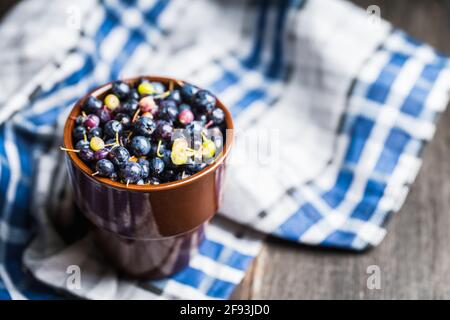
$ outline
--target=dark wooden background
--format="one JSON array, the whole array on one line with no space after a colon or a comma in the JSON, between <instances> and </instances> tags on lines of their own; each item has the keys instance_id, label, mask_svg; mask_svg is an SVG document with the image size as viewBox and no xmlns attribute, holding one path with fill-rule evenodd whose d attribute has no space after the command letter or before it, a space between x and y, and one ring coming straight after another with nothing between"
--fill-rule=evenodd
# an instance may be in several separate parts
<instances>
[{"instance_id":1,"label":"dark wooden background","mask_svg":"<svg viewBox=\"0 0 450 320\"><path fill-rule=\"evenodd\" d=\"M450 122L450 109L441 117L434 140L426 149L423 166L402 210L392 218L388 228L388 235L380 246L362 254L349 253L303 247L275 239L269 239L262 253L232 297L238 299L410 299L418 298L429 299L450 299L450 293L450 130L447 126ZM380 5L382 17L407 31L414 36L429 43L450 55L450 1L428 0L352 0L364 9L373 4ZM381 289L368 290L366 283L368 275L367 267L371 265L379 265L381 272ZM12 0L0 0L0 16L16 1Z\"/></svg>"}]
</instances>

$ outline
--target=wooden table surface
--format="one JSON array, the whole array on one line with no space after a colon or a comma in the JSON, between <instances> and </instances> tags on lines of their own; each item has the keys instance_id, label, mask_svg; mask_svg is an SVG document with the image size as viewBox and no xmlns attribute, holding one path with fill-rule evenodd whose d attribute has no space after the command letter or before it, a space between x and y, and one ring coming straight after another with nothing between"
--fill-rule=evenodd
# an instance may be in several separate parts
<instances>
[{"instance_id":1,"label":"wooden table surface","mask_svg":"<svg viewBox=\"0 0 450 320\"><path fill-rule=\"evenodd\" d=\"M235 299L411 299L419 298L428 299L450 299L450 139L450 110L446 111L440 119L435 137L425 150L423 166L401 211L393 216L388 226L388 233L381 245L365 253L351 253L303 247L275 239L268 239L262 253L255 261L251 271L233 295ZM382 17L407 31L412 35L431 44L446 53L450 55L450 1L412 0L352 0L364 9L373 4L380 6ZM367 286L367 268L371 265L379 265L381 273L381 288L369 290Z\"/></svg>"},{"instance_id":2,"label":"wooden table surface","mask_svg":"<svg viewBox=\"0 0 450 320\"><path fill-rule=\"evenodd\" d=\"M388 227L388 235L380 246L368 252L360 254L304 247L276 239L268 239L262 253L256 260L243 282L234 293L232 298L240 299L379 299L450 298L450 161L450 131L447 127L450 122L450 109L440 119L434 140L425 150L423 166L402 210L393 216ZM382 17L404 29L417 38L428 42L444 52L450 55L450 1L430 0L352 0L364 9L373 4L380 5ZM371 265L379 265L381 273L381 289L367 289L367 268ZM0 5L0 16L8 9L15 0L1 0Z\"/></svg>"}]
</instances>

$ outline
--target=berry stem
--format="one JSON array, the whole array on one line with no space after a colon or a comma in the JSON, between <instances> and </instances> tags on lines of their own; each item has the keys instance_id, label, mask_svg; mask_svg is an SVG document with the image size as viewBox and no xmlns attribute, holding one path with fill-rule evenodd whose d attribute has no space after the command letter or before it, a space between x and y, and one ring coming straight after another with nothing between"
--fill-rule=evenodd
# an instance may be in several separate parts
<instances>
[{"instance_id":1,"label":"berry stem","mask_svg":"<svg viewBox=\"0 0 450 320\"><path fill-rule=\"evenodd\" d=\"M116 146L117 144L115 141L114 143L106 144L105 147Z\"/></svg>"},{"instance_id":2,"label":"berry stem","mask_svg":"<svg viewBox=\"0 0 450 320\"><path fill-rule=\"evenodd\" d=\"M174 82L171 80L169 84L169 91L172 92L174 88Z\"/></svg>"},{"instance_id":3,"label":"berry stem","mask_svg":"<svg viewBox=\"0 0 450 320\"><path fill-rule=\"evenodd\" d=\"M152 98L157 99L163 99L170 95L170 91L166 91L158 95L156 95Z\"/></svg>"},{"instance_id":4,"label":"berry stem","mask_svg":"<svg viewBox=\"0 0 450 320\"><path fill-rule=\"evenodd\" d=\"M80 150L67 148L63 147L60 147L60 150L68 152L76 152L76 153L80 152Z\"/></svg>"},{"instance_id":5,"label":"berry stem","mask_svg":"<svg viewBox=\"0 0 450 320\"><path fill-rule=\"evenodd\" d=\"M134 115L132 119L132 122L135 122L138 117L139 113L140 113L140 109L137 109L137 110Z\"/></svg>"},{"instance_id":6,"label":"berry stem","mask_svg":"<svg viewBox=\"0 0 450 320\"><path fill-rule=\"evenodd\" d=\"M156 151L158 157L160 157L160 158L164 156L160 153L160 148L162 144L162 140L159 140L157 149L157 153Z\"/></svg>"},{"instance_id":7,"label":"berry stem","mask_svg":"<svg viewBox=\"0 0 450 320\"><path fill-rule=\"evenodd\" d=\"M120 145L119 136L118 132L116 132L116 138L115 136L116 140L116 145Z\"/></svg>"},{"instance_id":8,"label":"berry stem","mask_svg":"<svg viewBox=\"0 0 450 320\"><path fill-rule=\"evenodd\" d=\"M211 120L205 125L206 130L207 129L212 125L215 123L213 122L215 121Z\"/></svg>"}]
</instances>

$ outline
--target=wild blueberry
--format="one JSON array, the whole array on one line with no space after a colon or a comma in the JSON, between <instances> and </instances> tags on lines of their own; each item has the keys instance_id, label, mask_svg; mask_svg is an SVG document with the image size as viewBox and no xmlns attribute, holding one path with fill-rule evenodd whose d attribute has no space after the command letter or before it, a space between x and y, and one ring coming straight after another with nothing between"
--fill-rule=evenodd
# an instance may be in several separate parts
<instances>
[{"instance_id":1,"label":"wild blueberry","mask_svg":"<svg viewBox=\"0 0 450 320\"><path fill-rule=\"evenodd\" d=\"M192 102L195 94L198 90L197 88L190 84L186 83L185 83L181 86L180 91L181 95L184 100L189 103Z\"/></svg>"},{"instance_id":2,"label":"wild blueberry","mask_svg":"<svg viewBox=\"0 0 450 320\"><path fill-rule=\"evenodd\" d=\"M115 169L113 164L112 162L104 158L97 161L95 169L99 176L106 177L110 177L113 172L114 174Z\"/></svg>"},{"instance_id":3,"label":"wild blueberry","mask_svg":"<svg viewBox=\"0 0 450 320\"><path fill-rule=\"evenodd\" d=\"M111 92L121 99L124 99L128 97L131 91L131 89L129 85L124 82L120 81L115 81L112 86Z\"/></svg>"},{"instance_id":4,"label":"wild blueberry","mask_svg":"<svg viewBox=\"0 0 450 320\"><path fill-rule=\"evenodd\" d=\"M78 154L80 158L81 159L86 162L90 162L94 160L95 159L94 155L94 151L89 148L82 148Z\"/></svg>"},{"instance_id":5,"label":"wild blueberry","mask_svg":"<svg viewBox=\"0 0 450 320\"><path fill-rule=\"evenodd\" d=\"M142 177L142 168L138 163L131 161L129 161L124 164L120 169L119 174L120 178L126 183L137 183Z\"/></svg>"},{"instance_id":6,"label":"wild blueberry","mask_svg":"<svg viewBox=\"0 0 450 320\"><path fill-rule=\"evenodd\" d=\"M122 125L124 129L129 129L131 126L131 118L128 114L124 113L119 113L114 117L114 121L115 120L119 121Z\"/></svg>"},{"instance_id":7,"label":"wild blueberry","mask_svg":"<svg viewBox=\"0 0 450 320\"><path fill-rule=\"evenodd\" d=\"M194 174L206 168L207 164L205 163L198 163L194 161L191 162L185 165L185 169L191 174Z\"/></svg>"},{"instance_id":8,"label":"wild blueberry","mask_svg":"<svg viewBox=\"0 0 450 320\"><path fill-rule=\"evenodd\" d=\"M101 109L103 105L102 101L97 98L93 96L89 96L86 100L82 106L82 110L86 112L87 113L95 113L96 111Z\"/></svg>"},{"instance_id":9,"label":"wild blueberry","mask_svg":"<svg viewBox=\"0 0 450 320\"><path fill-rule=\"evenodd\" d=\"M133 116L136 112L139 106L138 101L133 99L132 100L128 100L124 102L119 110L119 112L121 112L129 114L131 116Z\"/></svg>"},{"instance_id":10,"label":"wild blueberry","mask_svg":"<svg viewBox=\"0 0 450 320\"><path fill-rule=\"evenodd\" d=\"M170 140L172 136L173 132L173 127L169 122L162 120L158 120L156 124L156 136L161 139L166 140Z\"/></svg>"},{"instance_id":11,"label":"wild blueberry","mask_svg":"<svg viewBox=\"0 0 450 320\"><path fill-rule=\"evenodd\" d=\"M141 167L142 169L142 178L146 179L149 175L149 170L150 164L148 160L144 158L139 158L137 162Z\"/></svg>"},{"instance_id":12,"label":"wild blueberry","mask_svg":"<svg viewBox=\"0 0 450 320\"><path fill-rule=\"evenodd\" d=\"M104 149L100 149L96 151L95 152L94 156L96 160L101 160L107 158L107 157L109 153L109 151L107 149L103 148Z\"/></svg>"},{"instance_id":13,"label":"wild blueberry","mask_svg":"<svg viewBox=\"0 0 450 320\"><path fill-rule=\"evenodd\" d=\"M94 114L89 114L86 118L83 124L86 127L91 129L99 126L100 122L100 120L98 116Z\"/></svg>"},{"instance_id":14,"label":"wild blueberry","mask_svg":"<svg viewBox=\"0 0 450 320\"><path fill-rule=\"evenodd\" d=\"M220 124L224 121L225 115L222 109L218 108L215 108L212 112L212 119L215 125L216 124Z\"/></svg>"},{"instance_id":15,"label":"wild blueberry","mask_svg":"<svg viewBox=\"0 0 450 320\"><path fill-rule=\"evenodd\" d=\"M84 119L85 117L81 115L77 116L77 117L75 121L75 125L78 126L82 125L84 121Z\"/></svg>"},{"instance_id":16,"label":"wild blueberry","mask_svg":"<svg viewBox=\"0 0 450 320\"><path fill-rule=\"evenodd\" d=\"M75 149L80 150L87 147L88 149L89 147L89 141L83 139L81 140L80 140L76 143L75 148Z\"/></svg>"},{"instance_id":17,"label":"wild blueberry","mask_svg":"<svg viewBox=\"0 0 450 320\"><path fill-rule=\"evenodd\" d=\"M133 124L133 130L137 135L141 135L145 137L150 137L153 133L157 127L155 123L151 118L147 117L139 117Z\"/></svg>"},{"instance_id":18,"label":"wild blueberry","mask_svg":"<svg viewBox=\"0 0 450 320\"><path fill-rule=\"evenodd\" d=\"M160 179L166 182L174 181L175 180L176 172L174 170L170 169L163 171L160 176Z\"/></svg>"},{"instance_id":19,"label":"wild blueberry","mask_svg":"<svg viewBox=\"0 0 450 320\"><path fill-rule=\"evenodd\" d=\"M85 127L81 126L76 126L78 127L75 127L72 133L74 140L79 140L84 139L85 135L87 135L87 131Z\"/></svg>"},{"instance_id":20,"label":"wild blueberry","mask_svg":"<svg viewBox=\"0 0 450 320\"><path fill-rule=\"evenodd\" d=\"M96 112L96 115L99 117L101 125L102 124L104 124L112 119L111 114L111 112L105 107L102 108Z\"/></svg>"},{"instance_id":21,"label":"wild blueberry","mask_svg":"<svg viewBox=\"0 0 450 320\"><path fill-rule=\"evenodd\" d=\"M129 99L132 99L137 101L138 99L139 101L140 96L137 90L138 89L132 89L129 95Z\"/></svg>"},{"instance_id":22,"label":"wild blueberry","mask_svg":"<svg viewBox=\"0 0 450 320\"><path fill-rule=\"evenodd\" d=\"M171 99L167 99L160 102L160 106L159 117L164 120L172 122L176 120L178 115L178 110L177 105L175 101Z\"/></svg>"},{"instance_id":23,"label":"wild blueberry","mask_svg":"<svg viewBox=\"0 0 450 320\"><path fill-rule=\"evenodd\" d=\"M119 167L126 163L129 160L130 156L129 152L125 147L121 146L115 146L109 153L109 157L115 166Z\"/></svg>"},{"instance_id":24,"label":"wild blueberry","mask_svg":"<svg viewBox=\"0 0 450 320\"><path fill-rule=\"evenodd\" d=\"M104 128L104 132L107 136L112 138L116 137L116 133L120 135L121 134L123 130L123 126L119 121L115 120L111 120L105 124Z\"/></svg>"},{"instance_id":25,"label":"wild blueberry","mask_svg":"<svg viewBox=\"0 0 450 320\"><path fill-rule=\"evenodd\" d=\"M150 151L150 147L151 147L149 140L143 136L134 136L131 140L129 144L129 147L131 151L135 156L139 157L147 155Z\"/></svg>"},{"instance_id":26,"label":"wild blueberry","mask_svg":"<svg viewBox=\"0 0 450 320\"><path fill-rule=\"evenodd\" d=\"M163 160L157 157L153 157L149 162L149 169L150 175L155 176L159 176L164 171L165 167Z\"/></svg>"},{"instance_id":27,"label":"wild blueberry","mask_svg":"<svg viewBox=\"0 0 450 320\"><path fill-rule=\"evenodd\" d=\"M89 130L87 137L90 141L93 137L102 137L102 129L100 127L96 127Z\"/></svg>"},{"instance_id":28,"label":"wild blueberry","mask_svg":"<svg viewBox=\"0 0 450 320\"><path fill-rule=\"evenodd\" d=\"M171 91L168 97L168 99L170 99L174 101L178 104L182 103L182 99L181 94L179 90L174 90L172 91Z\"/></svg>"},{"instance_id":29,"label":"wild blueberry","mask_svg":"<svg viewBox=\"0 0 450 320\"><path fill-rule=\"evenodd\" d=\"M202 113L211 113L214 108L215 108L216 104L216 99L209 91L205 90L200 90L194 95L193 102L194 106Z\"/></svg>"}]
</instances>

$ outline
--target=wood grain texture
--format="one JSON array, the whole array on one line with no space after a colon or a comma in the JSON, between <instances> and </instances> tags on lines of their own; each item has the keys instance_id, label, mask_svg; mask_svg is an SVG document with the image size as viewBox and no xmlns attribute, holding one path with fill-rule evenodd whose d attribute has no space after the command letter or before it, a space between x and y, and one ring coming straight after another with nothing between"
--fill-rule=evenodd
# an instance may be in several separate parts
<instances>
[{"instance_id":1,"label":"wood grain texture","mask_svg":"<svg viewBox=\"0 0 450 320\"><path fill-rule=\"evenodd\" d=\"M435 137L425 150L423 166L402 210L393 216L388 226L388 234L380 246L362 254L335 251L303 247L275 239L270 239L245 280L234 294L232 298L275 299L445 299L450 299L450 162L448 161L450 153L450 109L440 119ZM448 36L450 29L450 1L411 0L381 1L373 0L357 1L352 1L364 8L373 4L380 5L382 17L421 40L426 41L445 53L450 54L450 42ZM367 290L367 268L371 265L378 265L381 270L381 290Z\"/></svg>"}]
</instances>

